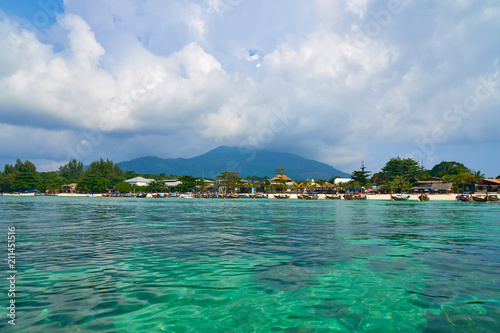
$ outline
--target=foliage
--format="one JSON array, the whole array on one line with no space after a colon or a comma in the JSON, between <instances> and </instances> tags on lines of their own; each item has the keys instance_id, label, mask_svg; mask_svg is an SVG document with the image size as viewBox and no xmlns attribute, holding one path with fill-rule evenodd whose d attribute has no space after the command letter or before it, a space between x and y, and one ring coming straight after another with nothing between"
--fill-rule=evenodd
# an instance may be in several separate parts
<instances>
[{"instance_id":1,"label":"foliage","mask_svg":"<svg viewBox=\"0 0 500 333\"><path fill-rule=\"evenodd\" d=\"M27 160L24 163L19 159L16 160L15 169L18 171L22 173L35 173L36 171L36 166L31 162Z\"/></svg>"},{"instance_id":2,"label":"foliage","mask_svg":"<svg viewBox=\"0 0 500 333\"><path fill-rule=\"evenodd\" d=\"M175 189L181 192L186 192L195 190L196 186L196 182L197 178L194 177L189 175L186 175L179 177L179 181L183 183L175 187Z\"/></svg>"},{"instance_id":3,"label":"foliage","mask_svg":"<svg viewBox=\"0 0 500 333\"><path fill-rule=\"evenodd\" d=\"M360 170L356 170L352 172L352 176L351 178L355 181L360 183L362 187L363 186L366 187L370 181L369 177L371 172L364 170L367 168L363 165L365 164L363 162Z\"/></svg>"},{"instance_id":4,"label":"foliage","mask_svg":"<svg viewBox=\"0 0 500 333\"><path fill-rule=\"evenodd\" d=\"M84 192L99 193L103 192L107 190L110 184L110 181L104 177L98 174L88 174L90 175L84 177L79 183L78 181L78 188L84 191Z\"/></svg>"},{"instance_id":5,"label":"foliage","mask_svg":"<svg viewBox=\"0 0 500 333\"><path fill-rule=\"evenodd\" d=\"M38 191L43 192L47 191L51 192L55 192L59 190L66 182L67 184L67 179L64 178L54 171L50 171L52 172L44 172L40 174L42 179L42 180L39 186L37 187Z\"/></svg>"},{"instance_id":6,"label":"foliage","mask_svg":"<svg viewBox=\"0 0 500 333\"><path fill-rule=\"evenodd\" d=\"M14 182L12 185L11 189L15 191L36 190L39 185L40 185L42 180L40 174L39 174L35 172L20 172L16 177Z\"/></svg>"},{"instance_id":7,"label":"foliage","mask_svg":"<svg viewBox=\"0 0 500 333\"><path fill-rule=\"evenodd\" d=\"M59 171L60 175L66 179L68 183L76 183L83 177L84 173L84 168L83 163L78 161L75 159L72 160L65 165L59 167Z\"/></svg>"},{"instance_id":8,"label":"foliage","mask_svg":"<svg viewBox=\"0 0 500 333\"><path fill-rule=\"evenodd\" d=\"M127 193L132 191L132 187L130 184L130 183L125 182L121 182L119 183L114 186L115 190L120 192L121 193Z\"/></svg>"},{"instance_id":9,"label":"foliage","mask_svg":"<svg viewBox=\"0 0 500 333\"><path fill-rule=\"evenodd\" d=\"M241 178L238 171L225 171L216 176L220 181L223 184L230 189L235 188L238 183L239 183Z\"/></svg>"},{"instance_id":10,"label":"foliage","mask_svg":"<svg viewBox=\"0 0 500 333\"><path fill-rule=\"evenodd\" d=\"M441 178L446 175L456 175L461 173L465 173L469 172L469 169L463 165L464 164L453 161L443 161L433 167L430 171L430 176Z\"/></svg>"},{"instance_id":11,"label":"foliage","mask_svg":"<svg viewBox=\"0 0 500 333\"><path fill-rule=\"evenodd\" d=\"M99 176L106 179L110 181L111 185L113 185L126 179L124 171L117 165L108 159L105 162L102 158L98 161L94 161L86 168L85 172L85 176L94 175Z\"/></svg>"},{"instance_id":12,"label":"foliage","mask_svg":"<svg viewBox=\"0 0 500 333\"><path fill-rule=\"evenodd\" d=\"M248 176L243 179L253 182L259 181L260 182L264 181L270 178L266 176L261 177L261 176L252 175L254 176Z\"/></svg>"},{"instance_id":13,"label":"foliage","mask_svg":"<svg viewBox=\"0 0 500 333\"><path fill-rule=\"evenodd\" d=\"M423 168L418 164L420 163L410 158L404 158L396 157L398 158L393 158L388 161L381 171L382 175L386 177L386 181L390 181L394 180L396 176L401 176L407 179L412 179L419 178L424 172Z\"/></svg>"},{"instance_id":14,"label":"foliage","mask_svg":"<svg viewBox=\"0 0 500 333\"><path fill-rule=\"evenodd\" d=\"M339 176L335 176L329 179L331 180L327 181L332 184L335 184L335 180L338 178L343 178Z\"/></svg>"},{"instance_id":15,"label":"foliage","mask_svg":"<svg viewBox=\"0 0 500 333\"><path fill-rule=\"evenodd\" d=\"M400 190L402 193L410 188L411 184L408 180L408 179L402 176L396 176L392 181L388 182L382 186L386 189L393 190Z\"/></svg>"},{"instance_id":16,"label":"foliage","mask_svg":"<svg viewBox=\"0 0 500 333\"><path fill-rule=\"evenodd\" d=\"M468 184L472 186L476 181L476 179L477 175L473 173L468 172L464 172L454 175L447 175L443 176L443 180L446 182L452 183L454 187L454 189L458 192L460 192L460 188L462 188L462 192L465 191L465 185L469 185Z\"/></svg>"},{"instance_id":17,"label":"foliage","mask_svg":"<svg viewBox=\"0 0 500 333\"><path fill-rule=\"evenodd\" d=\"M316 183L320 185L321 186L323 186L328 182L324 179L316 179L315 182Z\"/></svg>"}]
</instances>

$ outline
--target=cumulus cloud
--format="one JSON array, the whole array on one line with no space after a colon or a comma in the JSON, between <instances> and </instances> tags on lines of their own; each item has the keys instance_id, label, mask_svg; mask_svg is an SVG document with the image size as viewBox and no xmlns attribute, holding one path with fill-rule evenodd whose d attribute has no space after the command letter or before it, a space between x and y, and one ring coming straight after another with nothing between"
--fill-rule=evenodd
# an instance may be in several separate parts
<instances>
[{"instance_id":1,"label":"cumulus cloud","mask_svg":"<svg viewBox=\"0 0 500 333\"><path fill-rule=\"evenodd\" d=\"M33 136L52 138L38 141L52 148L48 160L63 161L68 155L68 145L75 152L85 139L92 149L81 158L90 160L100 154L122 160L148 155L183 156L183 151L202 152L219 144L252 146L293 152L324 161L348 171L358 166L361 159L380 163L371 142L380 142L381 149L399 144L402 151L423 151L419 144L430 140L441 146L467 140L478 142L498 142L494 129L500 125L495 113L500 103L498 64L500 7L494 2L463 1L459 7L446 2L411 3L401 0L397 5L366 0L345 2L316 0L309 3L298 1L257 2L213 0L201 1L98 1L90 0L85 2L65 1L65 9L52 29L55 42L64 46L61 51L5 16L0 21L0 117L4 137L30 129ZM16 146L18 152L41 159L30 140L21 140ZM90 130L103 136L98 145L84 135ZM424 153L429 160L438 159L436 150ZM167 144L158 149L158 142L176 142L176 147ZM437 131L446 139L434 140ZM156 144L148 146L149 138Z\"/></svg>"}]
</instances>

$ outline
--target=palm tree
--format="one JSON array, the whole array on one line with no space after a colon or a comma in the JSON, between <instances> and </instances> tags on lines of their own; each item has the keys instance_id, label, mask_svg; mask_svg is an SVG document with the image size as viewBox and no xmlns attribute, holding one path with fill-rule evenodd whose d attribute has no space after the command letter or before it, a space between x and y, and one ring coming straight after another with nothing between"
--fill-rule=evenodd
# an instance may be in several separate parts
<instances>
[{"instance_id":1,"label":"palm tree","mask_svg":"<svg viewBox=\"0 0 500 333\"><path fill-rule=\"evenodd\" d=\"M409 189L411 185L409 181L403 176L396 176L391 183L395 189L400 189L402 193L404 190Z\"/></svg>"}]
</instances>

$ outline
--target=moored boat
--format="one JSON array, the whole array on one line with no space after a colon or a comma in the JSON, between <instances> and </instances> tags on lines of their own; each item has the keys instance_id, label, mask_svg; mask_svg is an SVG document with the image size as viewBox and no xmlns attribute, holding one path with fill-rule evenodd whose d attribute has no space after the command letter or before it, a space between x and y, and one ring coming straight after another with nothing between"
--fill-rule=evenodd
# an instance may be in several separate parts
<instances>
[{"instance_id":1,"label":"moored boat","mask_svg":"<svg viewBox=\"0 0 500 333\"><path fill-rule=\"evenodd\" d=\"M462 202L467 202L471 201L471 197L467 194L463 193L464 194L458 194L456 198L457 201Z\"/></svg>"},{"instance_id":2,"label":"moored boat","mask_svg":"<svg viewBox=\"0 0 500 333\"><path fill-rule=\"evenodd\" d=\"M473 202L487 202L488 200L488 195L472 195L471 198Z\"/></svg>"},{"instance_id":3,"label":"moored boat","mask_svg":"<svg viewBox=\"0 0 500 333\"><path fill-rule=\"evenodd\" d=\"M335 195L325 194L325 199L336 200L337 200L341 199L341 195Z\"/></svg>"},{"instance_id":4,"label":"moored boat","mask_svg":"<svg viewBox=\"0 0 500 333\"><path fill-rule=\"evenodd\" d=\"M408 201L410 197L410 195L396 194L391 194L391 200L394 201Z\"/></svg>"},{"instance_id":5,"label":"moored boat","mask_svg":"<svg viewBox=\"0 0 500 333\"><path fill-rule=\"evenodd\" d=\"M286 194L274 194L274 198L277 199L289 199L290 197L290 195Z\"/></svg>"},{"instance_id":6,"label":"moored boat","mask_svg":"<svg viewBox=\"0 0 500 333\"><path fill-rule=\"evenodd\" d=\"M195 198L195 195L192 193L183 193L179 195L179 198Z\"/></svg>"},{"instance_id":7,"label":"moored boat","mask_svg":"<svg viewBox=\"0 0 500 333\"><path fill-rule=\"evenodd\" d=\"M430 199L428 195L422 192L421 193L418 197L419 201L430 201Z\"/></svg>"},{"instance_id":8,"label":"moored boat","mask_svg":"<svg viewBox=\"0 0 500 333\"><path fill-rule=\"evenodd\" d=\"M488 201L493 202L498 202L500 201L500 197L499 199L498 195L494 194L496 195L488 195Z\"/></svg>"}]
</instances>

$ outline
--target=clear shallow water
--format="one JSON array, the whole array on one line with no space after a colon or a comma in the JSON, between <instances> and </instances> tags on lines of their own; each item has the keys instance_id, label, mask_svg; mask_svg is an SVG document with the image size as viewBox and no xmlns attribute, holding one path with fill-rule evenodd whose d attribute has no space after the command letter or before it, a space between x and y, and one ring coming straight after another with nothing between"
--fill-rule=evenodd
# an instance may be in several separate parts
<instances>
[{"instance_id":1,"label":"clear shallow water","mask_svg":"<svg viewBox=\"0 0 500 333\"><path fill-rule=\"evenodd\" d=\"M6 243L7 226L16 226L17 287L15 332L351 332L499 332L500 321L500 205L450 202L381 202L270 200L233 200L86 198L4 198L0 199L0 221ZM8 282L2 278L1 307L8 306ZM0 324L0 331L14 331L3 314Z\"/></svg>"}]
</instances>

